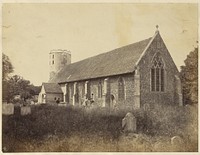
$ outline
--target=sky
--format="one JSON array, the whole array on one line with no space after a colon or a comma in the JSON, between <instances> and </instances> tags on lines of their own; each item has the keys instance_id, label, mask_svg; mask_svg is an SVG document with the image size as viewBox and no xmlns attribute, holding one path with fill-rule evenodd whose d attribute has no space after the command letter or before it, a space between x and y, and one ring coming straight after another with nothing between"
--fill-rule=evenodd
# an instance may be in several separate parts
<instances>
[{"instance_id":1,"label":"sky","mask_svg":"<svg viewBox=\"0 0 200 155\"><path fill-rule=\"evenodd\" d=\"M10 59L14 67L14 74L19 75L28 80L35 85L40 85L44 82L47 82L49 78L49 52L54 49L63 49L71 51L72 63L92 56L115 49L119 47L133 43L154 36L156 29L156 25L159 25L159 31L174 61L178 68L183 65L187 55L191 51L197 46L198 34L198 5L193 3L149 3L95 3L86 4L48 3L4 3L2 6L2 50Z\"/></svg>"}]
</instances>

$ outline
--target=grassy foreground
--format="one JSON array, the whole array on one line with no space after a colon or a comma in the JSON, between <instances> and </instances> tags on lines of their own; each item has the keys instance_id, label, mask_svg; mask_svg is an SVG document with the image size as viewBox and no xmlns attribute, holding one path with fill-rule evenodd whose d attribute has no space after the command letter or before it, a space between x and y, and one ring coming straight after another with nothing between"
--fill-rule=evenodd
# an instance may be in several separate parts
<instances>
[{"instance_id":1,"label":"grassy foreground","mask_svg":"<svg viewBox=\"0 0 200 155\"><path fill-rule=\"evenodd\" d=\"M137 110L122 109L118 110L117 109L113 110L102 108L83 109L85 108L66 106L68 107L52 106L45 105L45 106L38 105L31 107L32 111L31 115L25 116L16 115L10 116L2 116L2 146L3 152L45 152L49 151L53 152L92 151L92 152L99 151L105 152L110 151L114 152L119 151L143 151L147 152L158 151L191 151L193 152L198 151L197 128L197 106L176 107L172 106L167 106L165 107L157 105L152 109L148 111L144 111L143 109ZM127 112L132 112L137 119L137 133L133 134L126 134L122 132L121 123L123 118ZM180 145L172 145L169 140L174 136L180 136L183 141Z\"/></svg>"}]
</instances>

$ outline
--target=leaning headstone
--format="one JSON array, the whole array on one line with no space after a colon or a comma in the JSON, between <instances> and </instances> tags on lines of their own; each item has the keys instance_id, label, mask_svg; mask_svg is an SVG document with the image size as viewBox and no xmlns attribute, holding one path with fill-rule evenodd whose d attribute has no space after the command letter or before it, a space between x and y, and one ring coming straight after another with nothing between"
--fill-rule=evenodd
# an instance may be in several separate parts
<instances>
[{"instance_id":1,"label":"leaning headstone","mask_svg":"<svg viewBox=\"0 0 200 155\"><path fill-rule=\"evenodd\" d=\"M136 119L132 113L128 112L124 118L122 120L122 127L125 133L126 132L136 132Z\"/></svg>"},{"instance_id":2,"label":"leaning headstone","mask_svg":"<svg viewBox=\"0 0 200 155\"><path fill-rule=\"evenodd\" d=\"M26 115L31 114L31 107L29 106L23 106L25 107L21 107L21 115Z\"/></svg>"},{"instance_id":3,"label":"leaning headstone","mask_svg":"<svg viewBox=\"0 0 200 155\"><path fill-rule=\"evenodd\" d=\"M2 107L2 114L6 115L10 115L14 114L14 105L11 103L7 103L9 104L3 104Z\"/></svg>"}]
</instances>

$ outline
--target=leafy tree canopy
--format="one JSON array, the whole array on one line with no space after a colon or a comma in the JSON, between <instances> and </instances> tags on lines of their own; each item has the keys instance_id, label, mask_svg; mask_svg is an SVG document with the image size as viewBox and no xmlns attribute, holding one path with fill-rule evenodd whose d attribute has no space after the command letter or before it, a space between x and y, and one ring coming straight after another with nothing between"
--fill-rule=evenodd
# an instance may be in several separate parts
<instances>
[{"instance_id":1,"label":"leafy tree canopy","mask_svg":"<svg viewBox=\"0 0 200 155\"><path fill-rule=\"evenodd\" d=\"M181 72L180 72L182 84L183 90L184 103L187 104L193 104L198 103L198 48L196 48L192 51L191 51L184 62L186 64L183 66L181 66Z\"/></svg>"},{"instance_id":2,"label":"leafy tree canopy","mask_svg":"<svg viewBox=\"0 0 200 155\"><path fill-rule=\"evenodd\" d=\"M10 60L8 56L3 53L2 56L2 76L3 74L2 78L4 82L8 77L9 74L13 72L13 65L12 65Z\"/></svg>"},{"instance_id":3,"label":"leafy tree canopy","mask_svg":"<svg viewBox=\"0 0 200 155\"><path fill-rule=\"evenodd\" d=\"M41 87L32 85L29 80L26 80L22 77L18 75L13 75L15 76L10 77L7 81L3 83L3 96L5 101L6 99L9 103L10 100L13 100L15 95L20 95L21 97L24 101L29 98L32 98L32 96L37 95L39 94Z\"/></svg>"}]
</instances>

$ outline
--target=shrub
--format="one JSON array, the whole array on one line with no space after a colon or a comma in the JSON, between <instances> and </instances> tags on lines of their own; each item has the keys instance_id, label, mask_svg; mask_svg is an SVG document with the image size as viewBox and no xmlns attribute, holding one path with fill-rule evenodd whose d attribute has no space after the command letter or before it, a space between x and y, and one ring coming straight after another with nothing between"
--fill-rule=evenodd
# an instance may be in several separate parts
<instances>
[{"instance_id":1,"label":"shrub","mask_svg":"<svg viewBox=\"0 0 200 155\"><path fill-rule=\"evenodd\" d=\"M145 112L144 124L146 128L146 133L148 133L152 135L159 135L170 136L177 135L182 135L183 130L187 124L187 116L184 107L173 106L169 105L156 105L150 110Z\"/></svg>"}]
</instances>

